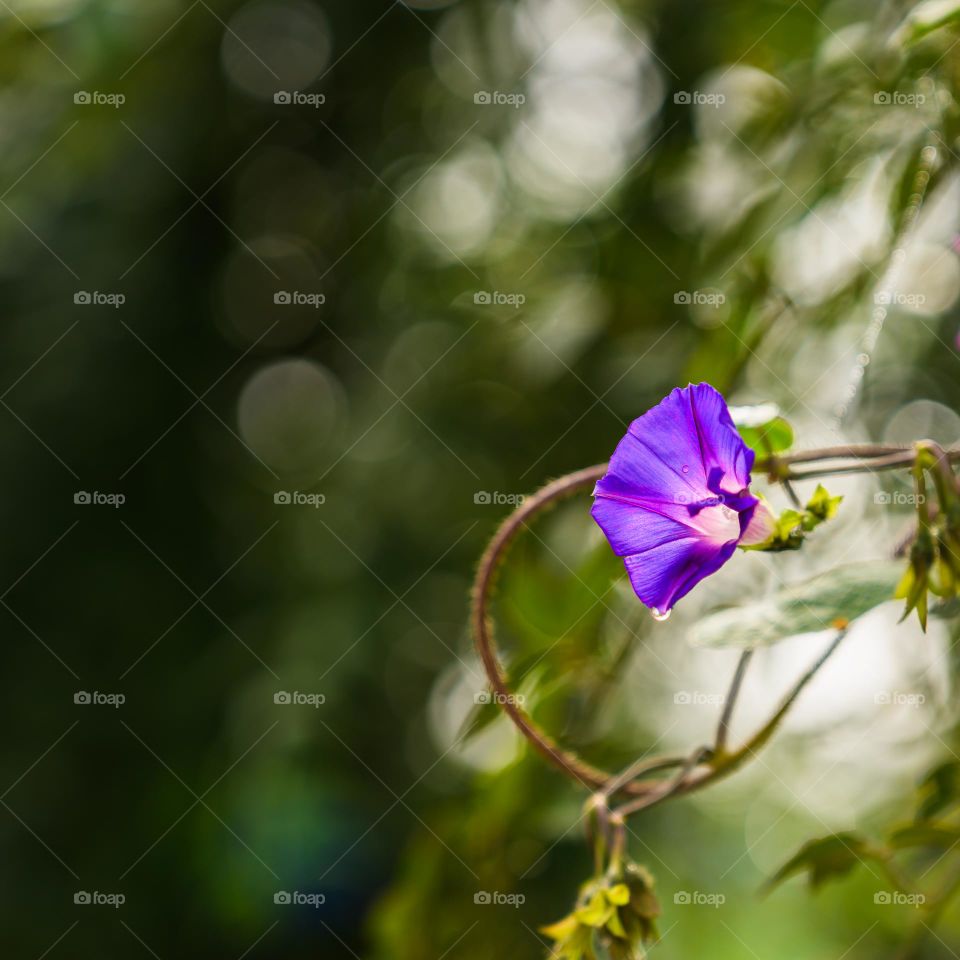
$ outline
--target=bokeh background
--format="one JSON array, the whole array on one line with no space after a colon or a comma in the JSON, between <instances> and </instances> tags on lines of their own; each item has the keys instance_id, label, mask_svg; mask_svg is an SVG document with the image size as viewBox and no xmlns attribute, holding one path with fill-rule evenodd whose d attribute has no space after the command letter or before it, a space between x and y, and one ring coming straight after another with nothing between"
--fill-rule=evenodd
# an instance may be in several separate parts
<instances>
[{"instance_id":1,"label":"bokeh background","mask_svg":"<svg viewBox=\"0 0 960 960\"><path fill-rule=\"evenodd\" d=\"M539 926L566 913L590 866L580 818L584 793L533 757L482 699L485 684L466 629L469 580L485 541L518 498L557 474L606 459L628 423L676 385L706 378L738 403L776 402L805 447L863 439L960 441L957 77L960 35L912 3L648 0L251 0L0 0L0 421L4 661L0 942L9 957L350 957L425 960L543 956ZM760 902L757 886L807 838L840 829L878 830L913 813L913 784L955 750L950 622L936 622L925 636L891 605L870 614L811 688L764 759L718 788L632 821L631 852L654 872L664 905L662 957L892 957L917 921L914 908L874 903L885 881L865 868L812 896L797 880ZM502 575L497 612L512 674L540 722L593 761L620 767L650 750L689 748L708 739L736 654L690 647L685 632L701 611L837 564L888 555L910 516L892 494L909 488L891 478L835 481L847 498L840 518L797 557L739 557L659 625L641 611L579 498L561 507L519 543ZM738 735L759 722L824 640L807 635L758 656L735 724ZM926 957L950 957L960 944L960 913L948 913L919 948ZM685 891L724 896L721 907L682 903ZM521 904L483 903L482 892L515 895Z\"/></svg>"}]
</instances>

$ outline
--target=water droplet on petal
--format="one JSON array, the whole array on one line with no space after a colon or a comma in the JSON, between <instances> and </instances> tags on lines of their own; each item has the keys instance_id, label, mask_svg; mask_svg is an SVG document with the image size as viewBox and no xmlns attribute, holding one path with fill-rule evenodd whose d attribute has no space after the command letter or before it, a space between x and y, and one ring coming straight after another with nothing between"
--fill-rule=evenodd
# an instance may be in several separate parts
<instances>
[{"instance_id":1,"label":"water droplet on petal","mask_svg":"<svg viewBox=\"0 0 960 960\"><path fill-rule=\"evenodd\" d=\"M666 621L670 616L671 611L669 610L662 612L655 607L651 607L651 616L657 621Z\"/></svg>"},{"instance_id":2,"label":"water droplet on petal","mask_svg":"<svg viewBox=\"0 0 960 960\"><path fill-rule=\"evenodd\" d=\"M684 474L688 473L689 471L689 466L685 464L684 464L681 469Z\"/></svg>"}]
</instances>

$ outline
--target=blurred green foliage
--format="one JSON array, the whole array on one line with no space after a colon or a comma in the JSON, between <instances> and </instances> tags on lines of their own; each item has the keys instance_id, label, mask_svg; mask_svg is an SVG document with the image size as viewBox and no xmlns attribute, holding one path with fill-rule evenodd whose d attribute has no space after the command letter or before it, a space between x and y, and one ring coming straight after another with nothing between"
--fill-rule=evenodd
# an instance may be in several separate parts
<instances>
[{"instance_id":1,"label":"blurred green foliage","mask_svg":"<svg viewBox=\"0 0 960 960\"><path fill-rule=\"evenodd\" d=\"M1 6L0 290L3 302L0 438L6 462L2 603L6 626L2 945L9 955L443 958L540 957L546 948L537 927L569 910L590 862L579 824L583 794L523 749L489 706L466 629L467 590L476 557L511 501L556 474L607 458L628 422L678 384L705 378L742 402L776 402L797 430L797 445L881 436L917 397L933 417L957 412L957 120L957 28L900 28L913 3L522 0L360 4L323 0L140 4L130 0L18 0ZM501 580L498 609L512 673L545 727L596 762L620 767L657 744L673 720L640 710L660 672L649 629L579 501L564 506L517 544ZM894 951L912 921L907 909L876 910L870 875L826 887L815 904L795 885L756 905L763 869L747 854L745 814L728 799L717 808L685 802L655 810L631 826L631 852L654 872L664 906L662 956L874 956ZM934 147L924 210L893 301L875 348L863 343L925 147ZM960 920L947 914L925 955L946 957L960 940ZM770 827L783 863L797 845L787 800L781 827ZM722 889L726 906L674 905L675 893ZM122 908L74 903L77 892L123 893ZM122 707L75 703L77 692L124 694ZM278 892L324 895L321 907L274 902ZM278 692L323 694L322 706L275 702ZM77 501L78 493L123 494L122 507ZM480 893L524 894L520 907L483 903ZM276 93L323 94L323 103L274 101ZM958 739L938 726L942 763Z\"/></svg>"}]
</instances>

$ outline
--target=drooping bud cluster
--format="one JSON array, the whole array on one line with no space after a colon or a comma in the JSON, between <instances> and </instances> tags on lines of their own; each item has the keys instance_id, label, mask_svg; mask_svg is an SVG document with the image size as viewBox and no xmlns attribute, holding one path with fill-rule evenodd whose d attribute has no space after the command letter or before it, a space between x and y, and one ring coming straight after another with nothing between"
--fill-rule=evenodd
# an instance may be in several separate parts
<instances>
[{"instance_id":1,"label":"drooping bud cluster","mask_svg":"<svg viewBox=\"0 0 960 960\"><path fill-rule=\"evenodd\" d=\"M608 957L612 960L642 960L646 955L646 945L657 939L656 920L660 913L659 904L653 892L653 878L644 868L625 858L602 877L590 881L582 887L575 909L567 916L552 925L542 928L542 932L556 942L551 956L565 960L594 960L599 957Z\"/></svg>"},{"instance_id":2,"label":"drooping bud cluster","mask_svg":"<svg viewBox=\"0 0 960 960\"><path fill-rule=\"evenodd\" d=\"M928 592L944 600L956 599L960 590L960 500L956 478L942 449L935 444L923 441L917 445L917 455L913 471L916 489L917 515L917 534L910 548L909 565L896 590L895 596L906 601L903 619L915 609L922 627L926 629L928 610ZM926 473L932 477L937 495L937 508L932 511L926 493Z\"/></svg>"}]
</instances>

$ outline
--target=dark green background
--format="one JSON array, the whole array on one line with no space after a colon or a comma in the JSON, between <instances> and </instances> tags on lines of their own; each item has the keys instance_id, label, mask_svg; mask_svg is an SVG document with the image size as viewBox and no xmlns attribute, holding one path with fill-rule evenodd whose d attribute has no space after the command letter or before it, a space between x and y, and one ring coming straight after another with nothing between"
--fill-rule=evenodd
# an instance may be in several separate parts
<instances>
[{"instance_id":1,"label":"dark green background","mask_svg":"<svg viewBox=\"0 0 960 960\"><path fill-rule=\"evenodd\" d=\"M882 42L908 4L623 2L614 17L656 52L648 125L626 144L625 178L590 209L571 213L536 200L505 172L502 203L488 241L458 258L444 257L408 211L406 191L468 131L508 168L512 108L479 106L437 74L455 35L484 89L524 90L532 57L510 41L511 4L463 1L440 10L333 0L321 4L331 51L309 90L325 94L322 107L276 105L238 88L223 69L222 44L241 4L25 3L0 8L0 304L0 446L4 460L2 577L5 671L0 944L6 956L475 958L542 955L536 927L565 913L590 864L576 822L583 795L533 757L481 774L444 753L458 732L436 712L459 670L482 691L465 626L473 563L507 507L474 502L478 491L524 494L559 473L606 459L630 419L691 378L779 402L789 414L819 400L790 361L803 344L821 343L826 364L838 359L828 331L844 325L871 290L868 269L817 305L791 304L770 275L773 242L820 200L840 194L882 155L895 175L888 220L896 227L919 148L936 136L946 143L935 181L952 173L954 37L892 64ZM717 878L743 851L741 830L683 801L637 823L633 852L656 872L668 903L662 956L874 956L891 950L910 917L873 912L869 877L811 899L797 887L757 904L758 871L746 861L722 881ZM504 583L503 615L514 647L543 662L540 720L596 760L623 765L657 739L658 729L591 724L647 628L621 638L604 631L604 597L620 571L588 529L583 498L545 525L568 523L591 549L565 556L583 580L529 539ZM701 89L705 73L741 59L781 80L785 90L717 149L777 175L748 215L724 229L697 226L674 198L675 177L705 135L672 91ZM904 365L896 331L886 333L862 395L858 430L878 434L893 411L916 396L958 407L953 308L925 321L924 346ZM930 72L947 100L937 117L880 124L871 96ZM258 371L297 358L320 367L284 366L268 386L258 448L237 413L243 392ZM577 278L588 286L592 320L572 302L572 347L538 323L560 308ZM674 301L676 292L711 287L723 285L729 305L719 326ZM249 75L267 64L282 90L289 63L269 34L251 30ZM851 24L868 35L860 56L824 70L818 51ZM726 890L725 911L671 908L676 889ZM272 294L288 288L325 294L321 309L275 306ZM263 4L279 34L299 35L297 4ZM477 890L522 891L522 908L475 906ZM474 305L476 290L523 292L524 307ZM78 890L124 894L121 909L73 905ZM278 689L324 694L321 708L274 705ZM323 907L274 905L276 890L323 893ZM120 708L74 705L77 690L124 694ZM322 507L275 505L276 490L323 493ZM124 93L123 107L74 104L76 90ZM123 307L75 305L77 291L123 293ZM74 504L78 490L124 494L123 507ZM532 22L547 23L546 6L529 5ZM849 327L851 349L869 307Z\"/></svg>"}]
</instances>

